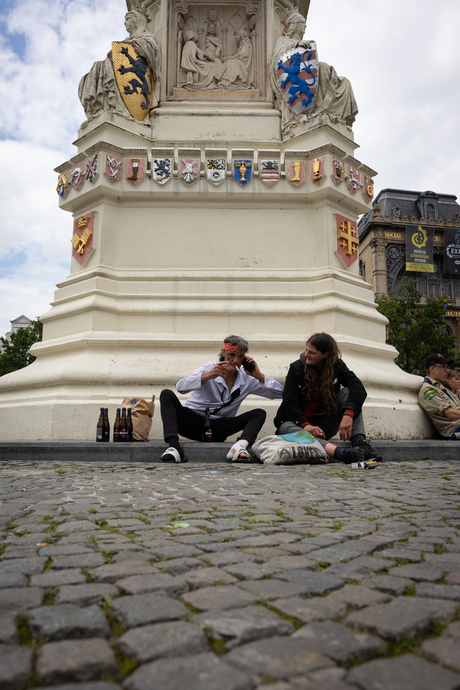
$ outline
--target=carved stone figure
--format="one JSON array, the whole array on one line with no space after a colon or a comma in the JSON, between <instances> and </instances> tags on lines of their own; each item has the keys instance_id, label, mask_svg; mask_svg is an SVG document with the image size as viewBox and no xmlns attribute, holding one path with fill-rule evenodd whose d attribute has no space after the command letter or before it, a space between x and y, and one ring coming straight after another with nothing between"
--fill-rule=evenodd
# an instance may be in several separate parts
<instances>
[{"instance_id":1,"label":"carved stone figure","mask_svg":"<svg viewBox=\"0 0 460 690\"><path fill-rule=\"evenodd\" d=\"M187 74L186 88L193 89L211 89L215 88L217 81L220 77L223 69L222 64L218 58L207 52L201 50L198 46L198 37L194 31L188 31L186 34L187 41L184 46L182 52L181 67Z\"/></svg>"},{"instance_id":2,"label":"carved stone figure","mask_svg":"<svg viewBox=\"0 0 460 690\"><path fill-rule=\"evenodd\" d=\"M295 10L291 10L286 16L283 34L276 43L272 59L270 74L271 82L276 98L276 105L282 114L282 128L283 138L288 138L308 128L312 120L327 121L326 117L333 123L341 123L351 127L358 112L358 108L350 81L344 77L339 77L333 67L323 62L319 62L319 83L314 110L308 118L296 115L285 101L276 80L276 68L279 58L287 51L298 46L310 48L308 41L303 40L306 27L305 18Z\"/></svg>"},{"instance_id":3,"label":"carved stone figure","mask_svg":"<svg viewBox=\"0 0 460 690\"><path fill-rule=\"evenodd\" d=\"M112 50L104 60L94 63L90 71L81 79L78 90L78 94L88 120L89 122L102 112L115 112L127 117L131 117L128 110L123 101L115 76L112 58ZM123 39L123 43L132 45L138 55L145 59L152 70L155 82L152 107L158 106L159 84L161 73L161 55L159 43L155 35L148 31L148 17L142 10L132 10L125 15L125 26L130 37Z\"/></svg>"},{"instance_id":4,"label":"carved stone figure","mask_svg":"<svg viewBox=\"0 0 460 690\"><path fill-rule=\"evenodd\" d=\"M205 52L211 56L215 60L221 60L222 54L222 42L217 35L216 24L214 23L209 23L205 43Z\"/></svg>"},{"instance_id":5,"label":"carved stone figure","mask_svg":"<svg viewBox=\"0 0 460 690\"><path fill-rule=\"evenodd\" d=\"M226 88L249 88L253 85L253 68L252 45L247 33L243 28L236 35L238 47L233 56L224 58L224 69L220 81L221 85Z\"/></svg>"}]
</instances>

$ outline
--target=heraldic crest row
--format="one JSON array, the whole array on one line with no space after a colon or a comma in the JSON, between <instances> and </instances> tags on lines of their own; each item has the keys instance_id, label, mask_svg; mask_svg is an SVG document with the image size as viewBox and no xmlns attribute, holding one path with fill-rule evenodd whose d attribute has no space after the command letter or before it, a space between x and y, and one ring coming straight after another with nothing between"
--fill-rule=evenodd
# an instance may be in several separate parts
<instances>
[{"instance_id":1,"label":"heraldic crest row","mask_svg":"<svg viewBox=\"0 0 460 690\"><path fill-rule=\"evenodd\" d=\"M367 202L371 202L374 195L373 171L355 159L333 146L325 146L308 151L254 150L233 150L219 149L202 151L198 149L151 149L150 158L146 149L123 149L105 144L96 151L78 156L57 168L58 176L56 191L60 197L65 197L72 188L78 192L85 183L93 184L101 173L112 185L126 180L135 187L147 179L153 180L158 186L164 186L173 179L178 179L191 188L200 178L217 187L228 179L243 188L258 179L268 187L274 187L277 183L285 181L298 188L308 181L318 187L327 176L332 177L338 187L343 184L353 196L360 190Z\"/></svg>"}]
</instances>

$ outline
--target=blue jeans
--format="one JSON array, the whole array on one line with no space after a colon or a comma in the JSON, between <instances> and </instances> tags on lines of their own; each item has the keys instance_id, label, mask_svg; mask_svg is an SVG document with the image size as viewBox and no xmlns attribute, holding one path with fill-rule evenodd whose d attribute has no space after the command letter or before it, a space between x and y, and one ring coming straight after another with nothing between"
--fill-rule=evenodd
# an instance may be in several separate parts
<instances>
[{"instance_id":1,"label":"blue jeans","mask_svg":"<svg viewBox=\"0 0 460 690\"><path fill-rule=\"evenodd\" d=\"M325 436L325 440L319 438L315 439L324 447L327 443L329 439L337 434L343 416L341 412L331 415L321 415L316 414L310 421L310 425L320 427L323 431ZM294 422L284 422L277 431L277 435L281 435L303 431L301 427L297 426ZM365 436L365 432L362 413L353 418L352 437L360 433ZM338 410L346 409L349 390L345 387L340 389L336 397L337 405Z\"/></svg>"}]
</instances>

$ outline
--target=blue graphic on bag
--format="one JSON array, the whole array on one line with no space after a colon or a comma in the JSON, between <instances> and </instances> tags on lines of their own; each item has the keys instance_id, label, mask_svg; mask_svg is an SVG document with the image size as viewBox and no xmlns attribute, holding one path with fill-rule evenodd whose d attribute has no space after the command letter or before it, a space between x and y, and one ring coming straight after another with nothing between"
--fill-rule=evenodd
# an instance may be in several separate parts
<instances>
[{"instance_id":1,"label":"blue graphic on bag","mask_svg":"<svg viewBox=\"0 0 460 690\"><path fill-rule=\"evenodd\" d=\"M287 441L292 442L300 443L309 445L315 443L315 439L310 433L306 431L294 433L279 436Z\"/></svg>"}]
</instances>

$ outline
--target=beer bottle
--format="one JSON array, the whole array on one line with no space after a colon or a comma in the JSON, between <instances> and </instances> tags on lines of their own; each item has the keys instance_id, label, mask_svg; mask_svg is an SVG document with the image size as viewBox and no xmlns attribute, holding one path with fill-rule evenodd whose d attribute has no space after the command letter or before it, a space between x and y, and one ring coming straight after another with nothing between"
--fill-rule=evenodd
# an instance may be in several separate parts
<instances>
[{"instance_id":1,"label":"beer bottle","mask_svg":"<svg viewBox=\"0 0 460 690\"><path fill-rule=\"evenodd\" d=\"M104 420L103 433L103 441L105 442L109 442L110 438L110 424L108 414L108 408L104 408L104 415L103 422Z\"/></svg>"},{"instance_id":2,"label":"beer bottle","mask_svg":"<svg viewBox=\"0 0 460 690\"><path fill-rule=\"evenodd\" d=\"M210 412L209 408L206 408L203 427L203 432L202 436L203 442L212 442L212 434L211 423Z\"/></svg>"},{"instance_id":3,"label":"beer bottle","mask_svg":"<svg viewBox=\"0 0 460 690\"><path fill-rule=\"evenodd\" d=\"M120 440L120 442L126 442L127 440L128 433L126 415L126 408L122 408L122 417L119 430Z\"/></svg>"},{"instance_id":4,"label":"beer bottle","mask_svg":"<svg viewBox=\"0 0 460 690\"><path fill-rule=\"evenodd\" d=\"M133 440L133 428L132 413L131 408L128 408L127 413L127 438L128 442L132 442Z\"/></svg>"},{"instance_id":5,"label":"beer bottle","mask_svg":"<svg viewBox=\"0 0 460 690\"><path fill-rule=\"evenodd\" d=\"M100 413L99 418L97 423L96 436L96 441L98 442L102 442L103 440L103 428L104 422L103 420L104 416L103 412L103 408L100 408Z\"/></svg>"},{"instance_id":6,"label":"beer bottle","mask_svg":"<svg viewBox=\"0 0 460 690\"><path fill-rule=\"evenodd\" d=\"M113 441L118 443L120 439L119 435L120 419L120 408L117 408L116 418L114 423L113 432Z\"/></svg>"}]
</instances>

